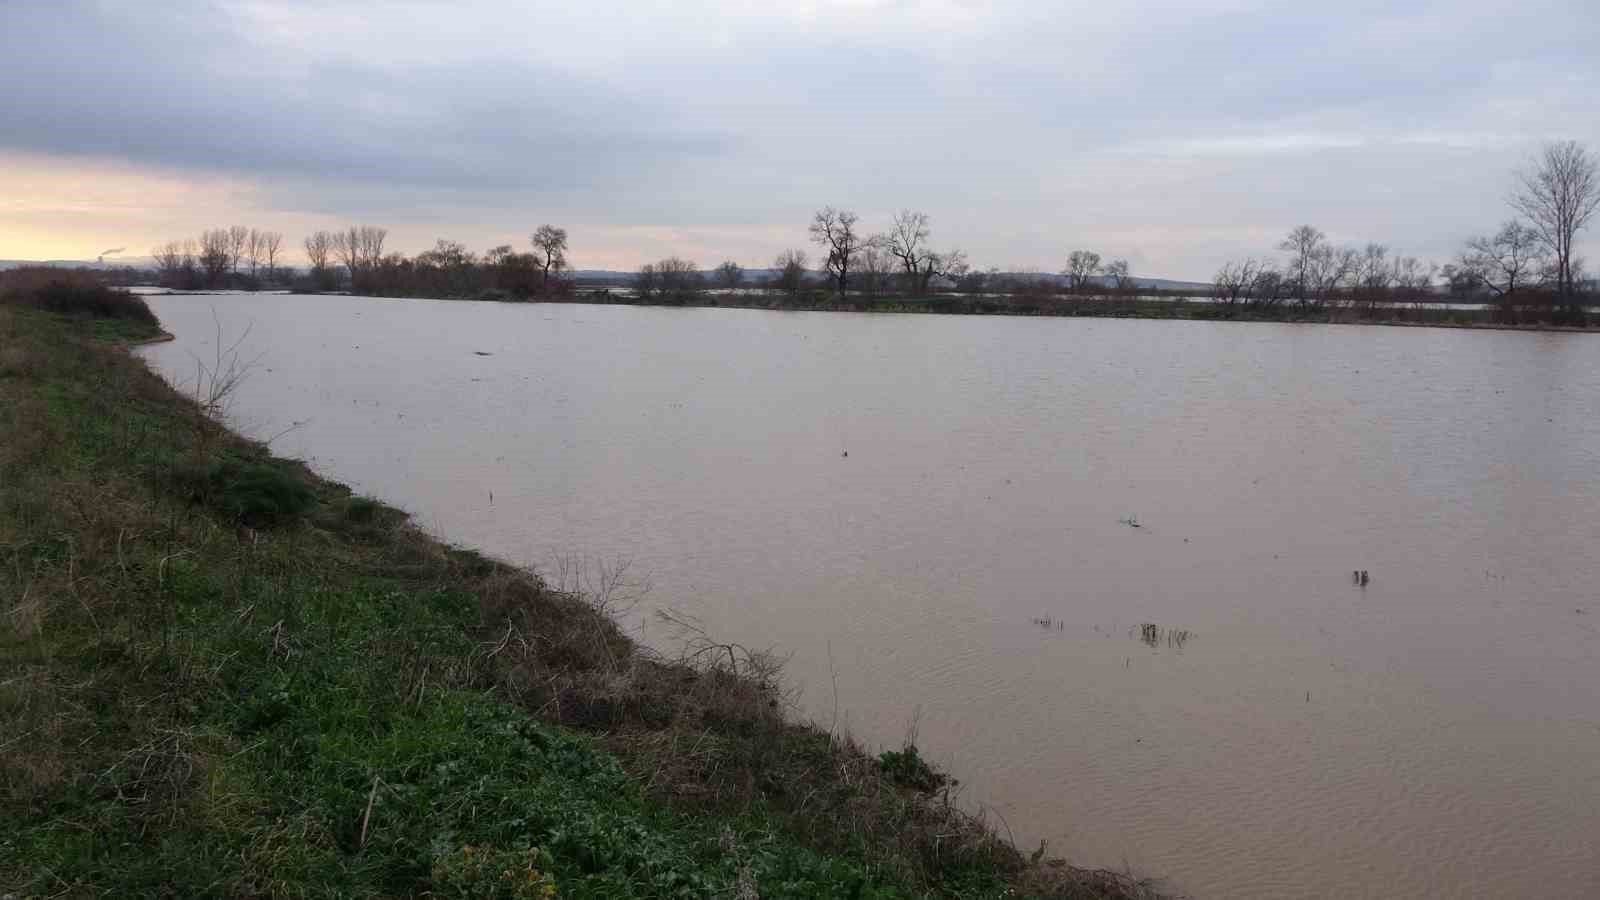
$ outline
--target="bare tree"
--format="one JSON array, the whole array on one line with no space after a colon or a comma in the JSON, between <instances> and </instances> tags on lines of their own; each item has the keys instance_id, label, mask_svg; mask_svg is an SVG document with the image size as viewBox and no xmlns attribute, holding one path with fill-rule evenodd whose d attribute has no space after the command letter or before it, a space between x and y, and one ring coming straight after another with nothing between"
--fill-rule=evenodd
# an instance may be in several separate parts
<instances>
[{"instance_id":1,"label":"bare tree","mask_svg":"<svg viewBox=\"0 0 1600 900\"><path fill-rule=\"evenodd\" d=\"M1463 251L1457 261L1445 264L1438 272L1450 296L1459 300L1468 300L1473 298L1483 290L1483 286L1471 267L1462 261L1472 252L1468 249Z\"/></svg>"},{"instance_id":2,"label":"bare tree","mask_svg":"<svg viewBox=\"0 0 1600 900\"><path fill-rule=\"evenodd\" d=\"M510 244L501 244L486 251L483 257L483 264L489 270L487 274L492 285L497 288L524 297L530 296L537 291L539 269L537 257L531 253L518 254Z\"/></svg>"},{"instance_id":3,"label":"bare tree","mask_svg":"<svg viewBox=\"0 0 1600 900\"><path fill-rule=\"evenodd\" d=\"M1391 275L1392 291L1396 299L1419 304L1429 299L1433 290L1433 285L1440 268L1435 264L1426 263L1416 257L1407 256L1394 258Z\"/></svg>"},{"instance_id":4,"label":"bare tree","mask_svg":"<svg viewBox=\"0 0 1600 900\"><path fill-rule=\"evenodd\" d=\"M542 284L548 289L551 272L561 273L566 267L566 254L568 243L567 230L546 224L540 226L530 237L531 242L541 256L540 262L543 270Z\"/></svg>"},{"instance_id":5,"label":"bare tree","mask_svg":"<svg viewBox=\"0 0 1600 900\"><path fill-rule=\"evenodd\" d=\"M1459 271L1465 273L1474 285L1487 290L1496 298L1505 301L1537 285L1539 275L1543 265L1543 252L1547 246L1542 236L1536 229L1514 219L1505 223L1495 235L1478 237L1469 241L1459 263Z\"/></svg>"},{"instance_id":6,"label":"bare tree","mask_svg":"<svg viewBox=\"0 0 1600 900\"><path fill-rule=\"evenodd\" d=\"M1305 271L1306 283L1301 286L1302 305L1309 303L1316 306L1335 305L1339 302L1340 292L1348 286L1359 270L1362 252L1350 247L1336 247L1324 244L1314 250L1310 256Z\"/></svg>"},{"instance_id":7,"label":"bare tree","mask_svg":"<svg viewBox=\"0 0 1600 900\"><path fill-rule=\"evenodd\" d=\"M1099 253L1083 250L1075 250L1070 253L1066 264L1061 273L1067 280L1069 292L1076 293L1085 293L1102 270L1101 257Z\"/></svg>"},{"instance_id":8,"label":"bare tree","mask_svg":"<svg viewBox=\"0 0 1600 900\"><path fill-rule=\"evenodd\" d=\"M150 254L155 261L161 282L169 285L175 282L182 268L185 256L183 244L177 240L167 242L152 249Z\"/></svg>"},{"instance_id":9,"label":"bare tree","mask_svg":"<svg viewBox=\"0 0 1600 900\"><path fill-rule=\"evenodd\" d=\"M779 254L775 259L772 268L778 272L775 282L776 287L792 297L797 296L804 286L808 264L807 254L803 250L789 249Z\"/></svg>"},{"instance_id":10,"label":"bare tree","mask_svg":"<svg viewBox=\"0 0 1600 900\"><path fill-rule=\"evenodd\" d=\"M812 241L828 253L823 267L830 277L841 300L847 296L851 266L864 241L855 228L858 218L855 213L828 206L816 213L809 230Z\"/></svg>"},{"instance_id":11,"label":"bare tree","mask_svg":"<svg viewBox=\"0 0 1600 900\"><path fill-rule=\"evenodd\" d=\"M634 278L633 283L636 296L642 300L649 300L654 298L660 290L661 279L658 273L656 263L646 263L640 267Z\"/></svg>"},{"instance_id":12,"label":"bare tree","mask_svg":"<svg viewBox=\"0 0 1600 900\"><path fill-rule=\"evenodd\" d=\"M383 249L387 234L387 229L371 226L349 226L348 228L331 236L331 248L334 258L349 271L352 289L364 274L375 270L384 258Z\"/></svg>"},{"instance_id":13,"label":"bare tree","mask_svg":"<svg viewBox=\"0 0 1600 900\"><path fill-rule=\"evenodd\" d=\"M882 295L890 292L895 274L901 268L896 255L892 249L892 241L889 235L875 235L862 242L861 248L857 254L855 268L857 274L856 283L858 291L873 295ZM908 290L914 290L914 274L901 271L902 276L906 279Z\"/></svg>"},{"instance_id":14,"label":"bare tree","mask_svg":"<svg viewBox=\"0 0 1600 900\"><path fill-rule=\"evenodd\" d=\"M1387 245L1370 241L1354 258L1353 271L1347 276L1352 284L1355 299L1365 315L1371 316L1390 295L1394 279L1394 270Z\"/></svg>"},{"instance_id":15,"label":"bare tree","mask_svg":"<svg viewBox=\"0 0 1600 900\"><path fill-rule=\"evenodd\" d=\"M744 279L744 269L731 259L719 265L716 271L717 282L723 288L730 291L735 290L741 285Z\"/></svg>"},{"instance_id":16,"label":"bare tree","mask_svg":"<svg viewBox=\"0 0 1600 900\"><path fill-rule=\"evenodd\" d=\"M227 229L209 229L201 233L199 240L199 251L198 262L204 273L206 284L213 286L219 285L229 268L231 260L231 235Z\"/></svg>"},{"instance_id":17,"label":"bare tree","mask_svg":"<svg viewBox=\"0 0 1600 900\"><path fill-rule=\"evenodd\" d=\"M919 271L915 274L916 290L919 295L928 295L933 278L942 278L959 279L969 268L964 251L957 249L947 251L926 253Z\"/></svg>"},{"instance_id":18,"label":"bare tree","mask_svg":"<svg viewBox=\"0 0 1600 900\"><path fill-rule=\"evenodd\" d=\"M954 280L961 280L971 269L965 253L962 249L953 249L938 254L938 271L934 272L934 275Z\"/></svg>"},{"instance_id":19,"label":"bare tree","mask_svg":"<svg viewBox=\"0 0 1600 900\"><path fill-rule=\"evenodd\" d=\"M255 278L262 257L261 234L256 228L250 228L244 243L244 258L248 265L251 278Z\"/></svg>"},{"instance_id":20,"label":"bare tree","mask_svg":"<svg viewBox=\"0 0 1600 900\"><path fill-rule=\"evenodd\" d=\"M1374 294L1382 294L1388 291L1392 285L1394 275L1388 246L1370 241L1362 250L1356 264L1354 276L1357 285L1362 291Z\"/></svg>"},{"instance_id":21,"label":"bare tree","mask_svg":"<svg viewBox=\"0 0 1600 900\"><path fill-rule=\"evenodd\" d=\"M642 266L635 280L636 289L641 299L654 299L664 303L682 305L699 298L703 292L704 287L702 275L694 262L675 257L671 257Z\"/></svg>"},{"instance_id":22,"label":"bare tree","mask_svg":"<svg viewBox=\"0 0 1600 900\"><path fill-rule=\"evenodd\" d=\"M1292 286L1288 277L1270 265L1261 264L1249 288L1250 305L1257 309L1264 310L1278 307L1288 298Z\"/></svg>"},{"instance_id":23,"label":"bare tree","mask_svg":"<svg viewBox=\"0 0 1600 900\"><path fill-rule=\"evenodd\" d=\"M353 287L363 260L360 245L358 228L350 225L349 229L332 233L330 247L334 259L347 269Z\"/></svg>"},{"instance_id":24,"label":"bare tree","mask_svg":"<svg viewBox=\"0 0 1600 900\"><path fill-rule=\"evenodd\" d=\"M1572 305L1577 281L1572 249L1575 237L1589 222L1600 203L1600 162L1583 145L1571 140L1546 144L1537 158L1517 175L1517 185L1510 198L1511 206L1526 217L1552 258L1556 292L1563 305Z\"/></svg>"},{"instance_id":25,"label":"bare tree","mask_svg":"<svg viewBox=\"0 0 1600 900\"><path fill-rule=\"evenodd\" d=\"M930 219L925 213L903 210L894 217L890 231L882 237L883 246L899 263L907 281L907 289L917 295L927 295L932 278L946 276L957 277L966 271L965 256L961 251L933 252L928 245L930 233Z\"/></svg>"},{"instance_id":26,"label":"bare tree","mask_svg":"<svg viewBox=\"0 0 1600 900\"><path fill-rule=\"evenodd\" d=\"M259 234L259 242L258 247L261 258L267 268L267 277L270 281L275 278L277 265L281 252L283 237L282 233L274 231L264 231Z\"/></svg>"},{"instance_id":27,"label":"bare tree","mask_svg":"<svg viewBox=\"0 0 1600 900\"><path fill-rule=\"evenodd\" d=\"M361 258L365 267L374 269L384 258L383 250L387 235L387 230L381 227L367 226L361 226L357 231Z\"/></svg>"},{"instance_id":28,"label":"bare tree","mask_svg":"<svg viewBox=\"0 0 1600 900\"><path fill-rule=\"evenodd\" d=\"M882 239L882 246L899 261L907 279L907 288L920 293L921 283L920 273L927 251L926 245L930 234L930 219L925 213L902 210L894 218L890 231Z\"/></svg>"},{"instance_id":29,"label":"bare tree","mask_svg":"<svg viewBox=\"0 0 1600 900\"><path fill-rule=\"evenodd\" d=\"M326 231L320 230L306 237L303 243L313 279L320 285L327 282L329 270L329 263L335 241L334 235Z\"/></svg>"},{"instance_id":30,"label":"bare tree","mask_svg":"<svg viewBox=\"0 0 1600 900\"><path fill-rule=\"evenodd\" d=\"M229 267L232 273L237 275L240 263L248 246L250 231L246 226L235 225L230 227L227 232L227 244L229 259Z\"/></svg>"},{"instance_id":31,"label":"bare tree","mask_svg":"<svg viewBox=\"0 0 1600 900\"><path fill-rule=\"evenodd\" d=\"M1126 259L1116 259L1104 266L1104 275L1110 279L1112 288L1119 294L1128 295L1135 294L1137 286L1135 279L1131 275L1131 267Z\"/></svg>"},{"instance_id":32,"label":"bare tree","mask_svg":"<svg viewBox=\"0 0 1600 900\"><path fill-rule=\"evenodd\" d=\"M413 280L409 291L420 289L434 296L466 296L482 289L476 255L459 242L445 239L438 239L434 248L418 254L412 262L411 273Z\"/></svg>"},{"instance_id":33,"label":"bare tree","mask_svg":"<svg viewBox=\"0 0 1600 900\"><path fill-rule=\"evenodd\" d=\"M1213 277L1212 295L1215 302L1224 306L1234 306L1248 298L1261 267L1260 263L1252 258L1239 261L1229 261L1224 263Z\"/></svg>"},{"instance_id":34,"label":"bare tree","mask_svg":"<svg viewBox=\"0 0 1600 900\"><path fill-rule=\"evenodd\" d=\"M1287 274L1296 297L1304 304L1308 301L1311 291L1311 271L1326 246L1324 233L1310 225L1303 225L1295 228L1278 244L1278 249L1290 253Z\"/></svg>"},{"instance_id":35,"label":"bare tree","mask_svg":"<svg viewBox=\"0 0 1600 900\"><path fill-rule=\"evenodd\" d=\"M475 265L477 256L460 242L440 238L436 240L435 247L416 256L416 263L444 270L458 270Z\"/></svg>"}]
</instances>

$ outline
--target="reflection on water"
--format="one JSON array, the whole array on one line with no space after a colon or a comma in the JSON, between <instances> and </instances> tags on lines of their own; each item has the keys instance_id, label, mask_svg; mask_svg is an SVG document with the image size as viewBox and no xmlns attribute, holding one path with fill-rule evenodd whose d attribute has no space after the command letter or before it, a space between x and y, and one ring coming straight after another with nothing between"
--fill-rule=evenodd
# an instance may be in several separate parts
<instances>
[{"instance_id":1,"label":"reflection on water","mask_svg":"<svg viewBox=\"0 0 1600 900\"><path fill-rule=\"evenodd\" d=\"M921 708L920 742L1031 847L1041 839L1078 862L1164 874L1198 897L1600 897L1600 637L1590 612L1600 606L1600 341L1589 335L1191 322L817 314L733 310L450 303L286 296L172 297L150 301L178 341L142 351L178 380L213 338L212 306L232 335L254 320L246 354L262 361L235 398L239 422L265 436L302 421L274 446L415 512L424 525L502 556L552 567L565 554L631 561L653 586L633 619L645 640L671 642L653 612L663 606L693 617L716 639L783 650L811 715L838 719L867 741L896 747L911 711Z\"/></svg>"}]
</instances>

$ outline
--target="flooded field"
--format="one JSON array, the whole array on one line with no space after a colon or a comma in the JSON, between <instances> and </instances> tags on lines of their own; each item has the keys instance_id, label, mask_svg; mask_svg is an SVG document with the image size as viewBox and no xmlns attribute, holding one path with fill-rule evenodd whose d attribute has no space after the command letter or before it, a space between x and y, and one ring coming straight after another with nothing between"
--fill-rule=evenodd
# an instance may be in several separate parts
<instances>
[{"instance_id":1,"label":"flooded field","mask_svg":"<svg viewBox=\"0 0 1600 900\"><path fill-rule=\"evenodd\" d=\"M1600 425L1600 337L1582 334L1130 320L868 315L542 304L527 305L274 295L149 297L175 341L140 351L180 385L222 340L256 362L231 411L238 426L326 473L411 510L437 533L555 573L562 559L630 560L631 622L648 641L671 648L656 608L694 615L718 638L784 650L804 713L879 745L897 745L908 731L1023 843L1090 865L1132 867L1200 897L1600 897Z\"/></svg>"}]
</instances>

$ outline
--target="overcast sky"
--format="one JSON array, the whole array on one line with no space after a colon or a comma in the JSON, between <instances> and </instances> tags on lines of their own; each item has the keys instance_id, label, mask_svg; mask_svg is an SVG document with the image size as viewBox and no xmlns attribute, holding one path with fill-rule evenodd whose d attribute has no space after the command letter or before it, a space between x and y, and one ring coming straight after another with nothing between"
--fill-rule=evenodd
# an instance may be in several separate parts
<instances>
[{"instance_id":1,"label":"overcast sky","mask_svg":"<svg viewBox=\"0 0 1600 900\"><path fill-rule=\"evenodd\" d=\"M1445 262L1464 239L1504 220L1511 171L1544 140L1574 138L1600 151L1600 12L1595 1L1306 2L795 2L543 3L507 0L393 3L268 0L131 2L0 1L0 258L91 257L112 247L143 256L155 242L234 222L281 230L296 247L305 231L355 222L388 226L393 249L416 253L444 236L476 248L517 243L544 221L568 227L577 267L626 269L673 252L710 267L725 258L760 267L786 246L804 246L809 215L824 203L855 209L874 230L904 206L931 214L936 245L964 247L976 265L1055 271L1075 247L1127 258L1141 275L1204 279L1228 256L1267 253L1290 226L1309 221L1342 242L1384 241L1401 251ZM1600 264L1600 239L1589 233L1583 250Z\"/></svg>"}]
</instances>

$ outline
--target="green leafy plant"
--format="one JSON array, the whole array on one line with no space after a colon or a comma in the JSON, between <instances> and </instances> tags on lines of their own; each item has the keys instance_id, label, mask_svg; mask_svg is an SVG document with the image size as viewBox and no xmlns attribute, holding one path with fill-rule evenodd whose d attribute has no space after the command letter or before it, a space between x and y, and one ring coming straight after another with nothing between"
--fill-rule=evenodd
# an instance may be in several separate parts
<instances>
[{"instance_id":1,"label":"green leafy plant","mask_svg":"<svg viewBox=\"0 0 1600 900\"><path fill-rule=\"evenodd\" d=\"M898 784L926 794L934 793L950 782L949 777L935 768L921 757L916 745L907 743L900 751L885 751L878 756L879 769L893 781Z\"/></svg>"},{"instance_id":2,"label":"green leafy plant","mask_svg":"<svg viewBox=\"0 0 1600 900\"><path fill-rule=\"evenodd\" d=\"M226 459L220 462L192 463L177 466L174 471L175 480L187 491L191 499L217 510L232 520L251 527L269 527L281 524L303 514L316 504L316 496L309 486L285 465L269 462Z\"/></svg>"}]
</instances>

